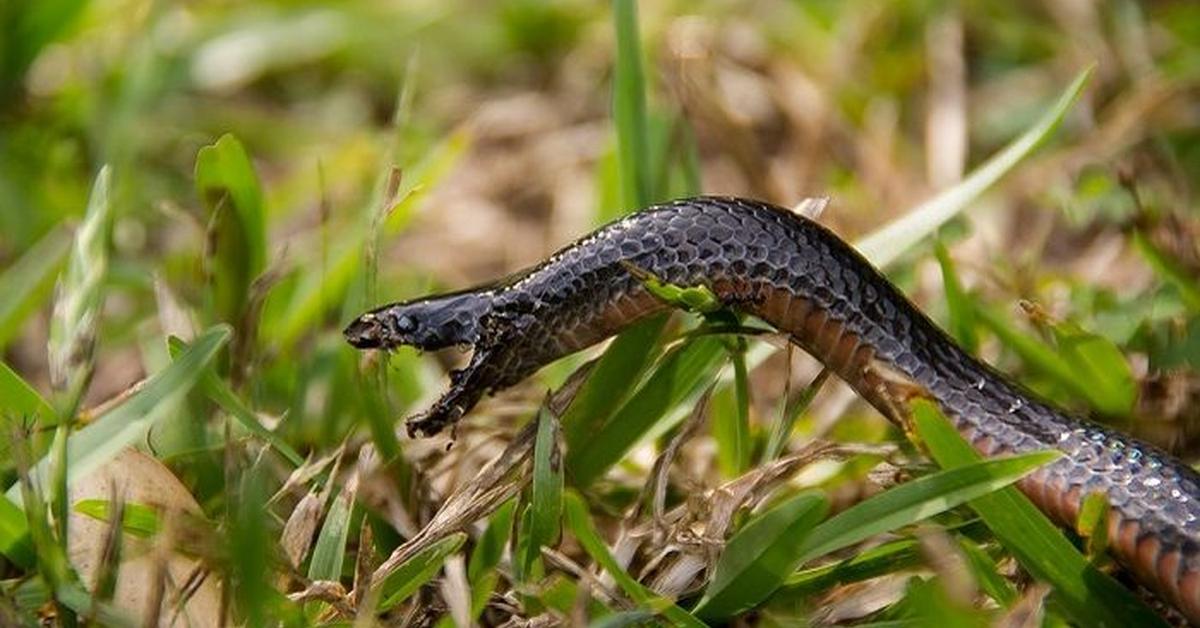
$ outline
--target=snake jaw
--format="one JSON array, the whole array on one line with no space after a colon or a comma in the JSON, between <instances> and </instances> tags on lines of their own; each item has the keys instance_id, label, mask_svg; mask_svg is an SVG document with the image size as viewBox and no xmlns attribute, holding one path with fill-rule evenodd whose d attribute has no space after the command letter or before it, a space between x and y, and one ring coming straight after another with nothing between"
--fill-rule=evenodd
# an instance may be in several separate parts
<instances>
[{"instance_id":1,"label":"snake jaw","mask_svg":"<svg viewBox=\"0 0 1200 628\"><path fill-rule=\"evenodd\" d=\"M349 344L358 349L371 349L384 347L387 330L386 326L376 313L368 312L352 322L344 329L343 334Z\"/></svg>"}]
</instances>

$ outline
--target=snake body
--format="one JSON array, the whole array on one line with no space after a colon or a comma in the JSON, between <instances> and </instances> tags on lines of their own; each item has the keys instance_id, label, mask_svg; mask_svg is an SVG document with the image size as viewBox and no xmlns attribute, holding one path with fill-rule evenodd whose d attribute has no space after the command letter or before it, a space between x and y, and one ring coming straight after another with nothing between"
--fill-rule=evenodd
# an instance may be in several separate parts
<instances>
[{"instance_id":1,"label":"snake body","mask_svg":"<svg viewBox=\"0 0 1200 628\"><path fill-rule=\"evenodd\" d=\"M409 432L435 433L458 420L484 395L515 384L551 361L594 344L667 307L630 273L630 264L674 285L708 287L724 304L767 321L830 368L893 421L901 418L882 393L881 368L902 376L934 400L976 450L988 456L1055 448L1066 455L1023 478L1018 487L1042 510L1062 524L1073 527L1085 496L1098 491L1108 497L1110 550L1142 583L1172 603L1192 621L1200 624L1200 475L1184 463L1131 437L1069 415L1045 403L963 350L858 253L826 228L785 209L756 201L719 197L699 197L651 207L603 227L507 281L466 291L385 306L363 315L345 330L350 343L361 348L413 345L427 350L463 344L475 347L469 366L451 374L451 388L425 413L409 421Z\"/></svg>"}]
</instances>

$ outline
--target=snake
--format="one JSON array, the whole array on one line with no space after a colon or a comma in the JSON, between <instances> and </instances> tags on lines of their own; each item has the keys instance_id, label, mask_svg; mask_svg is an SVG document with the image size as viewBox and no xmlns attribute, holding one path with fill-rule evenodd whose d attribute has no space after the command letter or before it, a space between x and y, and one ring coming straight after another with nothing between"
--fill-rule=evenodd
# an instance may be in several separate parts
<instances>
[{"instance_id":1,"label":"snake","mask_svg":"<svg viewBox=\"0 0 1200 628\"><path fill-rule=\"evenodd\" d=\"M1053 406L963 349L850 245L822 225L785 208L743 198L703 196L651 206L602 227L526 270L487 285L382 306L361 315L344 329L345 339L357 349L390 349L404 345L430 351L455 346L473 349L466 367L451 371L449 389L425 411L407 421L409 435L432 435L457 422L485 396L519 383L550 362L598 343L673 306L654 294L632 269L638 268L671 285L707 288L725 307L763 320L816 358L894 423L904 419L887 389L898 377L934 402L978 452L989 457L1052 449L1065 454L1021 479L1017 486L1043 512L1063 526L1074 527L1086 497L1099 492L1107 499L1109 550L1136 580L1179 609L1191 621L1200 625L1200 475L1187 464L1146 443Z\"/></svg>"}]
</instances>

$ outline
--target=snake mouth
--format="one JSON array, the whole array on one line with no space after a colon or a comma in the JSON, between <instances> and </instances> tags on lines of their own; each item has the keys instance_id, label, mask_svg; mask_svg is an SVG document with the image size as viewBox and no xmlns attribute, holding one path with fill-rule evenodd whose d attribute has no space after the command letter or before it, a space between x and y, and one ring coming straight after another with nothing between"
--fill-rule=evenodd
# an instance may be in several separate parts
<instances>
[{"instance_id":1,"label":"snake mouth","mask_svg":"<svg viewBox=\"0 0 1200 628\"><path fill-rule=\"evenodd\" d=\"M343 330L343 335L349 344L358 349L371 349L383 347L383 334L384 330L383 323L374 313L367 313L352 322Z\"/></svg>"}]
</instances>

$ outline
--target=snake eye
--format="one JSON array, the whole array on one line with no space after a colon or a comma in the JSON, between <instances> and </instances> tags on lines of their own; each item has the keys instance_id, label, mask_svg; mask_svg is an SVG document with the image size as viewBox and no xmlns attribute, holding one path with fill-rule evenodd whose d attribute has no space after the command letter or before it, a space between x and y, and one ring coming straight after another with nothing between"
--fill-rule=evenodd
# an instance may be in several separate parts
<instances>
[{"instance_id":1,"label":"snake eye","mask_svg":"<svg viewBox=\"0 0 1200 628\"><path fill-rule=\"evenodd\" d=\"M400 334L410 334L416 331L418 325L416 319L408 315L401 315L395 319L395 324L396 332Z\"/></svg>"}]
</instances>

